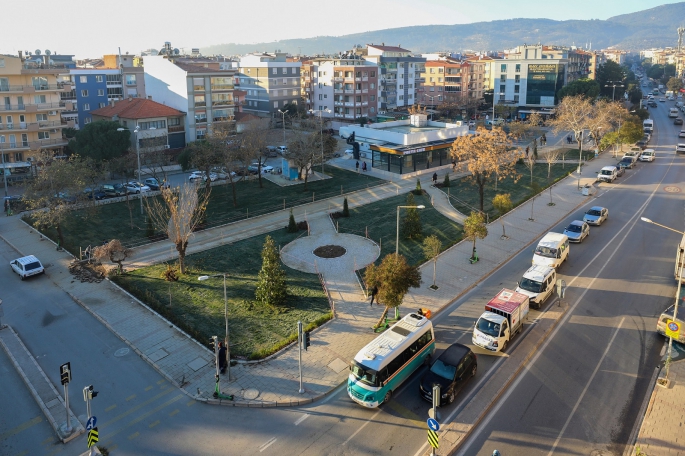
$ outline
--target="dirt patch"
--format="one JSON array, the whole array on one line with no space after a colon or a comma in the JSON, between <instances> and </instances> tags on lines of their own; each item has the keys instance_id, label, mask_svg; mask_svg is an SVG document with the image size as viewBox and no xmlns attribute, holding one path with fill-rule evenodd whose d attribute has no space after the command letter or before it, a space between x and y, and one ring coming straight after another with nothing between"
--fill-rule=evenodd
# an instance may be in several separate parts
<instances>
[{"instance_id":1,"label":"dirt patch","mask_svg":"<svg viewBox=\"0 0 685 456\"><path fill-rule=\"evenodd\" d=\"M73 261L69 267L69 271L74 277L82 282L98 283L105 279L106 272L105 268L100 264L89 263L82 261Z\"/></svg>"},{"instance_id":2,"label":"dirt patch","mask_svg":"<svg viewBox=\"0 0 685 456\"><path fill-rule=\"evenodd\" d=\"M346 252L346 249L340 246L334 245L327 245L316 248L313 252L315 255L321 258L335 258L343 256Z\"/></svg>"}]
</instances>

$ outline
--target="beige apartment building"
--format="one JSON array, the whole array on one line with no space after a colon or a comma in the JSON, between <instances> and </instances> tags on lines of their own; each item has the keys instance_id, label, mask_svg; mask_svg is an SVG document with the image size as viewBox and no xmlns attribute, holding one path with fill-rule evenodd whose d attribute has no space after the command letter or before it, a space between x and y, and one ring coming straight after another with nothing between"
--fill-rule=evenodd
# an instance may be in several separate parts
<instances>
[{"instance_id":1,"label":"beige apartment building","mask_svg":"<svg viewBox=\"0 0 685 456\"><path fill-rule=\"evenodd\" d=\"M485 74L488 63L475 56L470 56L464 60L459 60L448 57L439 57L427 60L421 68L420 78L422 82L417 95L419 103L423 105L435 107L445 102L459 102L468 99L482 99L485 88Z\"/></svg>"},{"instance_id":2,"label":"beige apartment building","mask_svg":"<svg viewBox=\"0 0 685 456\"><path fill-rule=\"evenodd\" d=\"M73 127L73 123L63 122L59 114L65 109L72 109L71 102L60 101L60 95L64 92L70 92L73 88L70 84L58 81L58 76L65 72L64 65L52 63L49 55L26 58L20 52L18 56L0 54L0 152L5 163L20 163L26 166L28 161L34 160L43 152L47 151L55 155L61 155L68 141L62 137L62 128Z\"/></svg>"}]
</instances>

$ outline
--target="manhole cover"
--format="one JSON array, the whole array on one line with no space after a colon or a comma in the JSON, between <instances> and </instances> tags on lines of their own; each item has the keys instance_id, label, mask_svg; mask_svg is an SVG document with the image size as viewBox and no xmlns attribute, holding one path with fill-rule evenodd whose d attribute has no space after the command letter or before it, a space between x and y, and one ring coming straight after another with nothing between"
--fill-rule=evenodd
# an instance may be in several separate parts
<instances>
[{"instance_id":1,"label":"manhole cover","mask_svg":"<svg viewBox=\"0 0 685 456\"><path fill-rule=\"evenodd\" d=\"M342 256L346 253L346 249L340 246L334 245L326 245L317 248L313 251L314 255L315 255L321 258L336 258Z\"/></svg>"},{"instance_id":2,"label":"manhole cover","mask_svg":"<svg viewBox=\"0 0 685 456\"><path fill-rule=\"evenodd\" d=\"M673 193L677 193L681 192L681 189L679 187L673 186L665 186L664 189L665 192Z\"/></svg>"},{"instance_id":3,"label":"manhole cover","mask_svg":"<svg viewBox=\"0 0 685 456\"><path fill-rule=\"evenodd\" d=\"M114 354L115 357L122 357L128 354L130 350L127 348L120 348L122 349L118 349Z\"/></svg>"},{"instance_id":4,"label":"manhole cover","mask_svg":"<svg viewBox=\"0 0 685 456\"><path fill-rule=\"evenodd\" d=\"M258 390L257 389L249 388L251 389L244 390L243 393L243 398L248 400L252 400L256 399L259 395L260 394Z\"/></svg>"}]
</instances>

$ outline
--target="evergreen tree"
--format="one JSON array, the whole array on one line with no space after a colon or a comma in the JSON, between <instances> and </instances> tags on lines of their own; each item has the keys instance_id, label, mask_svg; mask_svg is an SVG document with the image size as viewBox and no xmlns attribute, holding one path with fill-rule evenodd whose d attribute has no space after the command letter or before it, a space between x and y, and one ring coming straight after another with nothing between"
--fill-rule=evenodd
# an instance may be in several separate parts
<instances>
[{"instance_id":1,"label":"evergreen tree","mask_svg":"<svg viewBox=\"0 0 685 456\"><path fill-rule=\"evenodd\" d=\"M422 236L422 229L420 217L418 209L414 208L407 208L405 217L403 219L402 229L403 237L410 239L420 239ZM407 206L416 206L413 193L409 193L407 197Z\"/></svg>"},{"instance_id":2,"label":"evergreen tree","mask_svg":"<svg viewBox=\"0 0 685 456\"><path fill-rule=\"evenodd\" d=\"M420 194L422 190L421 186L420 179L417 178L416 191L416 192Z\"/></svg>"},{"instance_id":3,"label":"evergreen tree","mask_svg":"<svg viewBox=\"0 0 685 456\"><path fill-rule=\"evenodd\" d=\"M344 202L342 214L343 214L343 217L349 217L350 215L349 211L348 202L347 198L344 198Z\"/></svg>"},{"instance_id":4,"label":"evergreen tree","mask_svg":"<svg viewBox=\"0 0 685 456\"><path fill-rule=\"evenodd\" d=\"M294 217L292 208L290 211L289 222L287 229L288 233L296 233L298 230L297 224Z\"/></svg>"},{"instance_id":5,"label":"evergreen tree","mask_svg":"<svg viewBox=\"0 0 685 456\"><path fill-rule=\"evenodd\" d=\"M255 297L258 302L270 306L276 306L281 305L285 302L287 295L287 288L285 272L282 268L278 251L274 239L267 235L265 240L262 252L262 267L258 274L258 279L255 293Z\"/></svg>"},{"instance_id":6,"label":"evergreen tree","mask_svg":"<svg viewBox=\"0 0 685 456\"><path fill-rule=\"evenodd\" d=\"M450 183L449 174L446 174L443 183L443 187L447 188L450 187Z\"/></svg>"}]
</instances>

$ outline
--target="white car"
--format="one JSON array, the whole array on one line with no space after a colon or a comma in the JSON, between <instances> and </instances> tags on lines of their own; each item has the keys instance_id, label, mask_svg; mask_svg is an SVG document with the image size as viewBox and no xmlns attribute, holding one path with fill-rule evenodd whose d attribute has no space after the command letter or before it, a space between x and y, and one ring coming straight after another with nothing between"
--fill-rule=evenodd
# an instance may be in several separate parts
<instances>
[{"instance_id":1,"label":"white car","mask_svg":"<svg viewBox=\"0 0 685 456\"><path fill-rule=\"evenodd\" d=\"M214 167L211 170L210 178L212 173L214 174L218 177L216 178L222 180L228 178L228 174L227 172L224 168Z\"/></svg>"},{"instance_id":2,"label":"white car","mask_svg":"<svg viewBox=\"0 0 685 456\"><path fill-rule=\"evenodd\" d=\"M679 138L685 138L685 130L681 130L678 135Z\"/></svg>"},{"instance_id":3,"label":"white car","mask_svg":"<svg viewBox=\"0 0 685 456\"><path fill-rule=\"evenodd\" d=\"M130 181L124 185L128 192L137 194L140 193L148 192L150 191L150 187L139 182L134 181Z\"/></svg>"},{"instance_id":4,"label":"white car","mask_svg":"<svg viewBox=\"0 0 685 456\"><path fill-rule=\"evenodd\" d=\"M681 143L678 143L676 147L676 153L685 153L685 144Z\"/></svg>"},{"instance_id":5,"label":"white car","mask_svg":"<svg viewBox=\"0 0 685 456\"><path fill-rule=\"evenodd\" d=\"M468 123L469 128L470 127L474 127L476 126L476 122L474 120L470 120Z\"/></svg>"},{"instance_id":6,"label":"white car","mask_svg":"<svg viewBox=\"0 0 685 456\"><path fill-rule=\"evenodd\" d=\"M262 165L261 170L263 174L266 173L272 173L274 169L273 166L267 165Z\"/></svg>"},{"instance_id":7,"label":"white car","mask_svg":"<svg viewBox=\"0 0 685 456\"><path fill-rule=\"evenodd\" d=\"M199 180L206 181L206 175L204 171L193 171L189 176L189 181L193 182ZM210 172L210 173L209 177L211 182L212 182L216 181L218 177L217 174L213 173Z\"/></svg>"},{"instance_id":8,"label":"white car","mask_svg":"<svg viewBox=\"0 0 685 456\"><path fill-rule=\"evenodd\" d=\"M10 263L12 270L18 274L23 281L26 278L31 276L40 274L45 272L43 266L39 260L33 255L23 257L19 258L12 261Z\"/></svg>"},{"instance_id":9,"label":"white car","mask_svg":"<svg viewBox=\"0 0 685 456\"><path fill-rule=\"evenodd\" d=\"M658 100L661 102L666 102L666 99L663 97L662 97Z\"/></svg>"},{"instance_id":10,"label":"white car","mask_svg":"<svg viewBox=\"0 0 685 456\"><path fill-rule=\"evenodd\" d=\"M655 151L652 149L645 149L640 156L639 160L641 161L652 162L655 160L656 156Z\"/></svg>"},{"instance_id":11,"label":"white car","mask_svg":"<svg viewBox=\"0 0 685 456\"><path fill-rule=\"evenodd\" d=\"M568 225L564 230L563 234L567 236L570 242L576 242L581 243L588 236L590 231L587 223L583 221L575 220Z\"/></svg>"}]
</instances>

